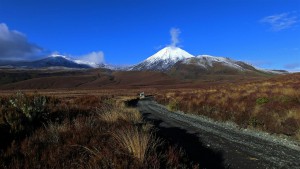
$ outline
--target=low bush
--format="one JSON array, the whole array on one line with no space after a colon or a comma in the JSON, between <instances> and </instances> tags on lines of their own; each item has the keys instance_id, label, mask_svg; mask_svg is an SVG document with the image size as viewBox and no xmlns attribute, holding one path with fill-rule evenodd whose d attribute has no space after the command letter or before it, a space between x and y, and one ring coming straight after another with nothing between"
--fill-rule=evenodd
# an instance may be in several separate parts
<instances>
[{"instance_id":1,"label":"low bush","mask_svg":"<svg viewBox=\"0 0 300 169\"><path fill-rule=\"evenodd\" d=\"M269 99L264 97L256 99L256 104L261 105L265 104L269 102Z\"/></svg>"},{"instance_id":2,"label":"low bush","mask_svg":"<svg viewBox=\"0 0 300 169\"><path fill-rule=\"evenodd\" d=\"M168 104L167 107L170 111L175 111L179 110L179 104L177 100L173 99L171 99Z\"/></svg>"}]
</instances>

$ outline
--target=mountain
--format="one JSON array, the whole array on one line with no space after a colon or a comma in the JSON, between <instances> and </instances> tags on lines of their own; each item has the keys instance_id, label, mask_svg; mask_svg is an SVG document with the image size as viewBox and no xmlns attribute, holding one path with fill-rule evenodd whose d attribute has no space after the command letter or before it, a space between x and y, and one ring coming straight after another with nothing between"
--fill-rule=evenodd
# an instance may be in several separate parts
<instances>
[{"instance_id":1,"label":"mountain","mask_svg":"<svg viewBox=\"0 0 300 169\"><path fill-rule=\"evenodd\" d=\"M53 67L57 67L74 68L91 68L91 66L87 64L79 63L76 62L62 55L52 55L46 58L30 62L27 62L27 64L22 65L30 68L38 68Z\"/></svg>"},{"instance_id":2,"label":"mountain","mask_svg":"<svg viewBox=\"0 0 300 169\"><path fill-rule=\"evenodd\" d=\"M282 74L287 72L260 69L241 61L236 61L229 58L212 56L208 55L202 55L194 56L183 50L177 47L168 46L164 48L140 63L136 65L130 67L126 70L131 70L142 71L146 70L167 72L173 75L180 75L186 77L196 77L200 75L209 75L213 74L220 75L235 75L239 74L247 75L252 74L250 75Z\"/></svg>"},{"instance_id":3,"label":"mountain","mask_svg":"<svg viewBox=\"0 0 300 169\"><path fill-rule=\"evenodd\" d=\"M192 76L192 77L204 74L208 75L212 74L216 74L220 75L225 74L247 74L251 73L258 74L284 74L289 73L285 71L269 70L260 69L253 66L244 62L238 61L233 60L228 58L205 55L194 56L180 48L171 46L169 46L162 49L142 62L138 64L131 66L127 67L123 66L116 66L103 63L99 64L86 60L72 59L63 55L54 54L42 59L34 61L21 62L11 61L0 61L0 68L3 69L23 68L35 69L39 68L58 69L63 69L67 68L76 69L101 68L119 71L127 70L132 71L154 71L167 72L174 75Z\"/></svg>"},{"instance_id":4,"label":"mountain","mask_svg":"<svg viewBox=\"0 0 300 169\"><path fill-rule=\"evenodd\" d=\"M148 58L142 62L129 68L128 70L140 70L138 71L145 70L165 71L169 69L173 66L173 65L179 61L190 58L193 58L194 56L183 50L177 47L173 47L169 46L164 48Z\"/></svg>"},{"instance_id":5,"label":"mountain","mask_svg":"<svg viewBox=\"0 0 300 169\"><path fill-rule=\"evenodd\" d=\"M229 58L222 57L218 57L207 55L200 55L198 56L193 58L189 58L182 61L177 64L183 64L199 66L205 70L212 70L217 68L218 67L224 67L241 71L250 70L255 70L255 68L254 67L250 65L240 61L236 61Z\"/></svg>"},{"instance_id":6,"label":"mountain","mask_svg":"<svg viewBox=\"0 0 300 169\"><path fill-rule=\"evenodd\" d=\"M56 68L54 67L61 68L92 68L105 67L105 65L99 65L92 62L90 62L79 60L74 60L67 57L63 55L58 55L54 54L45 58L33 61L4 61L0 63L1 68L2 67L13 68L29 68L33 69L38 68Z\"/></svg>"},{"instance_id":7,"label":"mountain","mask_svg":"<svg viewBox=\"0 0 300 169\"><path fill-rule=\"evenodd\" d=\"M168 71L169 74L189 79L198 78L201 76L212 75L247 75L258 76L262 75L266 76L272 74L282 74L286 72L278 71L273 71L261 69L255 67L251 65L241 61L236 61L229 58L212 56L208 55L199 55L199 56L191 58L189 58L179 61L171 68Z\"/></svg>"},{"instance_id":8,"label":"mountain","mask_svg":"<svg viewBox=\"0 0 300 169\"><path fill-rule=\"evenodd\" d=\"M65 68L86 68L84 69L93 68L101 68L113 70L123 70L127 69L127 67L121 66L111 65L103 63L98 64L94 62L83 60L76 59L72 59L63 55L60 55L54 54L45 58L33 61L4 61L0 60L0 68L3 69L24 68L28 68L32 69L39 68L60 68L58 69Z\"/></svg>"}]
</instances>

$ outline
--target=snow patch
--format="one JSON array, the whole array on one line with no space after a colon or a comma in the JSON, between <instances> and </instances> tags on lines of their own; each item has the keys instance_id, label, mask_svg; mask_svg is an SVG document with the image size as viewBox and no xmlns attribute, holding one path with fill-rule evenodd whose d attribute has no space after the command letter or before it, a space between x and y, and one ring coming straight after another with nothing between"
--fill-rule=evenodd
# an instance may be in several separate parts
<instances>
[{"instance_id":1,"label":"snow patch","mask_svg":"<svg viewBox=\"0 0 300 169\"><path fill-rule=\"evenodd\" d=\"M153 62L160 60L166 60L170 62L176 62L180 60L187 59L185 58L190 58L194 57L194 56L183 50L177 47L168 46L170 47L165 47L165 48L159 51L153 55L146 59L146 61Z\"/></svg>"},{"instance_id":2,"label":"snow patch","mask_svg":"<svg viewBox=\"0 0 300 169\"><path fill-rule=\"evenodd\" d=\"M52 57L56 58L60 57L73 62L78 64L82 64L87 65L93 68L98 68L99 66L100 65L94 62L86 61L85 60L71 59L71 58L64 55L57 54L53 54L48 57Z\"/></svg>"},{"instance_id":3,"label":"snow patch","mask_svg":"<svg viewBox=\"0 0 300 169\"><path fill-rule=\"evenodd\" d=\"M196 57L200 59L202 63L206 63L206 65L212 67L213 65L213 63L220 63L224 65L225 66L231 67L242 71L245 70L244 68L237 64L237 61L232 60L228 58L223 57L219 57L208 55L199 55Z\"/></svg>"}]
</instances>

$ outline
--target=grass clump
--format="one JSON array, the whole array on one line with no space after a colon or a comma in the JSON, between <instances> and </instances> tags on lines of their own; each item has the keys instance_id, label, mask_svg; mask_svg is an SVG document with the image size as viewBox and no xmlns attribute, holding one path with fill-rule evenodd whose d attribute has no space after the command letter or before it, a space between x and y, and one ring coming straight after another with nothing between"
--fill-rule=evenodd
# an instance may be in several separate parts
<instances>
[{"instance_id":1,"label":"grass clump","mask_svg":"<svg viewBox=\"0 0 300 169\"><path fill-rule=\"evenodd\" d=\"M113 123L119 120L124 120L130 122L136 123L141 122L142 118L140 113L138 110L131 108L126 108L126 109L119 107L109 110L104 111L106 112L102 112L98 113L100 119L105 121L108 122Z\"/></svg>"},{"instance_id":2,"label":"grass clump","mask_svg":"<svg viewBox=\"0 0 300 169\"><path fill-rule=\"evenodd\" d=\"M160 144L160 141L153 136L150 132L146 130L142 130L141 128L134 127L131 127L124 129L113 132L113 136L121 146L125 149L132 155L141 162L145 162L144 161L149 151L154 150L155 150L158 144Z\"/></svg>"}]
</instances>

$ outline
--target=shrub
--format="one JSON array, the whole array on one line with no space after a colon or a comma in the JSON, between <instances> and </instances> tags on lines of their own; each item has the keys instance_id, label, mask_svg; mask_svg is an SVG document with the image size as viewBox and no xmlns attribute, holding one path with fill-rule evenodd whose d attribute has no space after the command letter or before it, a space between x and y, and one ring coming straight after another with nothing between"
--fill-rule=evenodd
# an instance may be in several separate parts
<instances>
[{"instance_id":1,"label":"shrub","mask_svg":"<svg viewBox=\"0 0 300 169\"><path fill-rule=\"evenodd\" d=\"M26 95L20 92L18 92L10 98L3 109L3 120L10 128L10 132L13 134L24 134L32 131L35 126L39 126L40 125L47 120L48 116L47 102L48 98L44 96L37 95L37 94L32 96Z\"/></svg>"},{"instance_id":2,"label":"shrub","mask_svg":"<svg viewBox=\"0 0 300 169\"><path fill-rule=\"evenodd\" d=\"M283 133L287 135L296 135L297 132L300 127L300 122L297 122L299 121L293 118L289 118L287 119L284 121L283 121L281 125L284 126Z\"/></svg>"},{"instance_id":3,"label":"shrub","mask_svg":"<svg viewBox=\"0 0 300 169\"><path fill-rule=\"evenodd\" d=\"M258 117L250 117L248 124L249 126L254 127L254 128L259 126L263 124L256 118Z\"/></svg>"},{"instance_id":4,"label":"shrub","mask_svg":"<svg viewBox=\"0 0 300 169\"><path fill-rule=\"evenodd\" d=\"M171 100L170 100L168 105L167 106L170 111L175 111L179 110L179 104L177 100L173 99Z\"/></svg>"},{"instance_id":5,"label":"shrub","mask_svg":"<svg viewBox=\"0 0 300 169\"><path fill-rule=\"evenodd\" d=\"M269 102L269 99L265 97L261 97L263 98L257 98L256 100L256 104L261 105L265 104Z\"/></svg>"}]
</instances>

